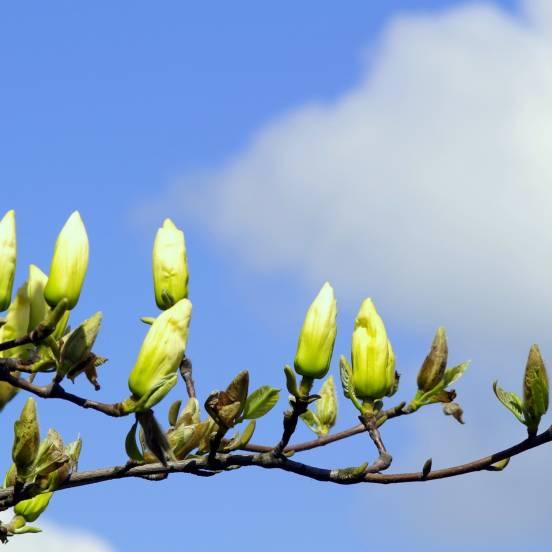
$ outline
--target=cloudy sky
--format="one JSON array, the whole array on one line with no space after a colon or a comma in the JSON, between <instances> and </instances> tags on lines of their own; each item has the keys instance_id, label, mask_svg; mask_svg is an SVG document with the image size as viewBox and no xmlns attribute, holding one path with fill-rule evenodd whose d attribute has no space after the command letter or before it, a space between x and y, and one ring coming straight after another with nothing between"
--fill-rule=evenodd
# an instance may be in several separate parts
<instances>
[{"instance_id":1,"label":"cloudy sky","mask_svg":"<svg viewBox=\"0 0 552 552\"><path fill-rule=\"evenodd\" d=\"M5 209L17 209L20 251L18 279L22 281L30 261L46 270L57 231L73 208L81 210L91 238L91 265L75 321L101 308L105 321L97 352L111 358L101 373L103 401L120 400L126 394L126 379L145 331L136 318L155 313L150 277L150 251L156 227L169 215L187 232L194 311L190 348L200 394L222 386L240 369L251 369L253 385L282 386L281 367L292 360L303 313L325 279L335 286L339 304L337 353L348 353L354 314L363 297L372 296L382 315L397 352L402 400L414 393L416 372L437 325L447 326L451 363L471 359L471 369L458 386L467 424L462 427L433 407L384 428L397 470L418 469L429 456L438 467L468 461L523 439L523 429L492 397L492 380L518 391L529 345L539 342L546 360L552 358L552 234L548 218L552 205L552 32L552 4L545 0L347 2L333 5L307 2L209 4L97 2L88 6L65 2L4 7L0 17L4 100L0 106L0 184ZM286 542L323 551L345 545L363 548L385 544L417 550L497 550L538 549L547 543L551 453L544 447L513 461L507 471L430 484L379 488L335 488L281 474L239 471L209 480L175 477L159 484L127 481L59 493L44 516L45 535L21 537L15 550L69 546L81 552L95 552L218 546L246 551L282 549ZM43 430L55 425L69 439L81 432L85 443L81 469L124 462L123 440L129 420L109 420L59 404L39 404ZM366 438L361 436L305 458L329 466L357 464L374 455ZM257 441L270 442L278 438L283 400L258 429ZM343 401L338 429L355 423L354 412ZM1 414L8 428L21 406L21 396ZM8 467L10 442L2 441L0 455ZM85 383L76 383L80 394L93 394Z\"/></svg>"}]
</instances>

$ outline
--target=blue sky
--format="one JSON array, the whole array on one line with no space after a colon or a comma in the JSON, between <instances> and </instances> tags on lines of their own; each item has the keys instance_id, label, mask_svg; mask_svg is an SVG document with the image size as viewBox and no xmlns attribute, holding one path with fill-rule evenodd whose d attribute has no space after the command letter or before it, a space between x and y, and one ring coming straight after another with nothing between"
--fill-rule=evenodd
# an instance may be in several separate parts
<instances>
[{"instance_id":1,"label":"blue sky","mask_svg":"<svg viewBox=\"0 0 552 552\"><path fill-rule=\"evenodd\" d=\"M283 386L282 365L291 361L304 311L326 278L335 284L340 308L337 353L347 353L355 310L365 296L375 297L397 349L405 400L414 390L415 373L438 323L447 325L451 339L451 362L472 358L475 367L459 388L466 396L467 426L461 427L435 409L394 425L385 433L399 470L419 467L429 455L440 465L465 461L522 438L523 433L492 400L489 383L497 377L511 388L518 386L527 350L535 339L552 356L552 341L546 333L552 299L545 285L552 269L546 259L550 167L547 99L552 86L549 66L551 13L544 0L520 2L439 1L226 3L32 2L1 7L0 183L4 208L17 210L19 283L31 261L47 271L55 236L72 209L81 211L91 240L90 270L74 322L102 309L105 326L95 349L111 361L100 370L101 400L116 401L127 396L126 379L146 330L137 317L156 313L149 266L155 228L170 214L187 235L194 311L189 350L201 396L226 384L241 368L251 370L252 385ZM383 543L418 550L450 549L511 550L523 544L536 547L545 542L543 513L551 502L543 496L520 514L518 503L531 499L537 479L524 479L526 472L543 472L551 453L539 449L501 475L490 474L414 488L332 487L283 474L244 470L209 479L174 477L165 482L126 481L57 494L45 516L52 538L68 538L59 526L82 530L106 541L82 551L226 547L230 550L279 550L287 542L325 552L343 546L363 549ZM69 439L80 433L84 439L81 469L124 462L123 440L130 423L50 401L38 404L43 431L53 426ZM367 439L359 437L304 458L325 465L352 465L374 456ZM256 441L274 442L279 436L284 399L258 427ZM354 413L343 400L338 429L356 423ZM8 428L21 406L21 396L1 414ZM0 456L8 467L10 442L2 440ZM80 394L95 394L83 381L74 386ZM41 537L18 538L30 547ZM514 486L517 504L506 504ZM181 384L170 397L185 395Z\"/></svg>"}]
</instances>

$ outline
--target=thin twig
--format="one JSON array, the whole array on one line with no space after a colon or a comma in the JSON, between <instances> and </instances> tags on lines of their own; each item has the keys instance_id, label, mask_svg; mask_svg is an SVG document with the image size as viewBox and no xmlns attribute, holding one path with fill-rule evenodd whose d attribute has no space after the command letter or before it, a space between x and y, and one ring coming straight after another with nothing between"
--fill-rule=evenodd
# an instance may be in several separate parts
<instances>
[{"instance_id":1,"label":"thin twig","mask_svg":"<svg viewBox=\"0 0 552 552\"><path fill-rule=\"evenodd\" d=\"M183 379L185 383L186 388L189 398L194 398L197 396L196 393L195 386L192 375L192 364L191 360L184 355L184 356L180 364L180 372Z\"/></svg>"},{"instance_id":2,"label":"thin twig","mask_svg":"<svg viewBox=\"0 0 552 552\"><path fill-rule=\"evenodd\" d=\"M120 403L111 404L107 404L86 399L68 392L64 390L60 384L55 383L45 386L38 386L26 380L17 377L9 371L7 367L0 367L0 380L8 383L15 387L22 389L42 398L49 399L59 399L67 401L86 409L92 409L112 417L120 417L129 414L123 410Z\"/></svg>"}]
</instances>

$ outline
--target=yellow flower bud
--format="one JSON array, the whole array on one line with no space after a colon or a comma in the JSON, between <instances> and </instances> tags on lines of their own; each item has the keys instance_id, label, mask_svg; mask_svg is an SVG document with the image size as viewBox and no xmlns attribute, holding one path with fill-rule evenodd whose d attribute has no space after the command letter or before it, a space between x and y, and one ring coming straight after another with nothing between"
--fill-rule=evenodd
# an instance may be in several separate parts
<instances>
[{"instance_id":1,"label":"yellow flower bud","mask_svg":"<svg viewBox=\"0 0 552 552\"><path fill-rule=\"evenodd\" d=\"M64 298L68 300L68 309L74 308L78 301L88 266L89 254L89 245L87 233L79 213L75 210L69 218L60 232L56 241L47 284L44 291L44 297L52 308Z\"/></svg>"},{"instance_id":2,"label":"yellow flower bud","mask_svg":"<svg viewBox=\"0 0 552 552\"><path fill-rule=\"evenodd\" d=\"M352 340L352 365L354 390L357 397L364 400L376 400L392 393L395 387L395 357L382 320L377 312L371 299L366 299L362 304L356 317Z\"/></svg>"},{"instance_id":3,"label":"yellow flower bud","mask_svg":"<svg viewBox=\"0 0 552 552\"><path fill-rule=\"evenodd\" d=\"M27 285L25 282L18 290L16 296L10 305L7 312L5 324L0 327L0 342L11 340L22 336L26 334L28 329L30 308L29 299L27 293ZM24 345L0 352L0 357L25 358L28 354L30 345Z\"/></svg>"},{"instance_id":4,"label":"yellow flower bud","mask_svg":"<svg viewBox=\"0 0 552 552\"><path fill-rule=\"evenodd\" d=\"M297 373L308 378L321 379L327 374L332 356L337 331L336 320L337 310L334 292L330 284L326 282L309 308L305 317L299 339L294 364L295 369Z\"/></svg>"},{"instance_id":5,"label":"yellow flower bud","mask_svg":"<svg viewBox=\"0 0 552 552\"><path fill-rule=\"evenodd\" d=\"M24 500L17 503L14 508L14 513L23 517L27 523L33 523L46 509L54 493L52 492L46 492L38 495L30 499Z\"/></svg>"},{"instance_id":6,"label":"yellow flower bud","mask_svg":"<svg viewBox=\"0 0 552 552\"><path fill-rule=\"evenodd\" d=\"M49 278L42 272L43 271L32 263L29 268L29 272L27 288L27 293L29 298L30 304L29 325L28 330L30 331L34 329L45 319L46 315L50 310L44 298L44 289Z\"/></svg>"},{"instance_id":7,"label":"yellow flower bud","mask_svg":"<svg viewBox=\"0 0 552 552\"><path fill-rule=\"evenodd\" d=\"M166 377L176 373L185 351L187 340L192 308L191 302L187 299L181 299L172 307L163 312L152 324L144 340L135 365L129 377L128 384L130 390L135 398L140 398L146 395L160 383Z\"/></svg>"},{"instance_id":8,"label":"yellow flower bud","mask_svg":"<svg viewBox=\"0 0 552 552\"><path fill-rule=\"evenodd\" d=\"M16 264L16 233L15 214L13 210L9 210L4 216L0 222L0 311L7 309L11 301Z\"/></svg>"},{"instance_id":9,"label":"yellow flower bud","mask_svg":"<svg viewBox=\"0 0 552 552\"><path fill-rule=\"evenodd\" d=\"M189 278L184 233L176 227L172 221L167 218L157 232L153 249L153 274L155 297L157 305L160 309L164 310L172 306L178 301L188 296L188 282Z\"/></svg>"}]
</instances>

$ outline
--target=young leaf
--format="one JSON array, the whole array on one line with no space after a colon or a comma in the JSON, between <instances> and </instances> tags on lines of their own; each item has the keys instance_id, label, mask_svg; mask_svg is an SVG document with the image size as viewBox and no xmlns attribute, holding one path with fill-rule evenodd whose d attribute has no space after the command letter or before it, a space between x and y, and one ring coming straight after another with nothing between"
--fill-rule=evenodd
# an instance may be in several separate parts
<instances>
[{"instance_id":1,"label":"young leaf","mask_svg":"<svg viewBox=\"0 0 552 552\"><path fill-rule=\"evenodd\" d=\"M446 370L443 377L444 383L445 388L455 383L464 373L469 366L470 360L453 367Z\"/></svg>"},{"instance_id":2,"label":"young leaf","mask_svg":"<svg viewBox=\"0 0 552 552\"><path fill-rule=\"evenodd\" d=\"M127 434L125 441L125 449L128 456L131 459L138 462L143 462L144 460L143 456L136 442L136 433L138 422L134 422L134 423Z\"/></svg>"},{"instance_id":3,"label":"young leaf","mask_svg":"<svg viewBox=\"0 0 552 552\"><path fill-rule=\"evenodd\" d=\"M495 393L500 402L509 410L510 410L521 423L525 424L525 420L523 414L522 400L518 395L512 392L508 392L499 387L497 380L493 384L493 389Z\"/></svg>"},{"instance_id":4,"label":"young leaf","mask_svg":"<svg viewBox=\"0 0 552 552\"><path fill-rule=\"evenodd\" d=\"M321 432L320 422L316 414L309 410L308 410L300 416L300 417L306 425L315 433L320 436Z\"/></svg>"},{"instance_id":5,"label":"young leaf","mask_svg":"<svg viewBox=\"0 0 552 552\"><path fill-rule=\"evenodd\" d=\"M244 419L254 419L262 417L272 409L278 401L280 390L266 385L257 389L247 397L244 409L243 416Z\"/></svg>"}]
</instances>

